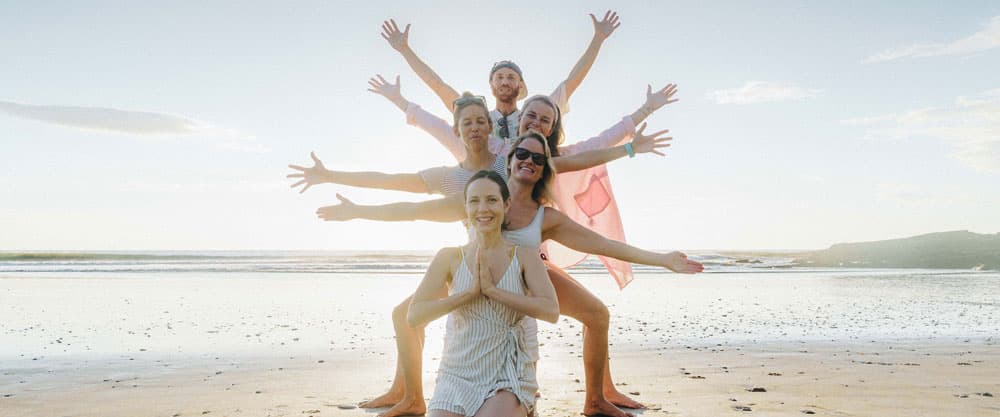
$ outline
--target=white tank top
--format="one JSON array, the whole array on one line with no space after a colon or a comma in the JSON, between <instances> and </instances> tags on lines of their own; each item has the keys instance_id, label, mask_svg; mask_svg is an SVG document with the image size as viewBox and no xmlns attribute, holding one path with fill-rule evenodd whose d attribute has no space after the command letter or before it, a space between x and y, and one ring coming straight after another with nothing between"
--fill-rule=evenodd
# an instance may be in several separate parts
<instances>
[{"instance_id":1,"label":"white tank top","mask_svg":"<svg viewBox=\"0 0 1000 417\"><path fill-rule=\"evenodd\" d=\"M519 229L513 230L506 230L502 232L504 239L518 246L529 247L539 247L542 242L542 229L545 206L539 206L537 213L528 225Z\"/></svg>"},{"instance_id":2,"label":"white tank top","mask_svg":"<svg viewBox=\"0 0 1000 417\"><path fill-rule=\"evenodd\" d=\"M535 216L527 226L514 230L503 230L502 235L504 239L518 246L531 247L540 247L542 240L542 228L544 216L544 206L540 206ZM476 238L475 229L467 226L467 236L470 243Z\"/></svg>"}]
</instances>

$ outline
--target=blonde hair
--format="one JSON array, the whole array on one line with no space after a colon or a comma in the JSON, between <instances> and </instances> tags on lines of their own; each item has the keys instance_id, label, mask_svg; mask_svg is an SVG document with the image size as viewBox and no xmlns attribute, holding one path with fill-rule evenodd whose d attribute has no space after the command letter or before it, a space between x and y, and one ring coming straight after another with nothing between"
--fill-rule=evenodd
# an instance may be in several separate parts
<instances>
[{"instance_id":1,"label":"blonde hair","mask_svg":"<svg viewBox=\"0 0 1000 417\"><path fill-rule=\"evenodd\" d=\"M522 117L530 104L536 101L542 101L554 110L555 117L550 135L544 138L547 143L551 153L554 156L559 156L558 146L564 141L564 131L561 122L561 111L558 106L549 96L543 95L536 95L529 98L523 102L521 116Z\"/></svg>"}]
</instances>

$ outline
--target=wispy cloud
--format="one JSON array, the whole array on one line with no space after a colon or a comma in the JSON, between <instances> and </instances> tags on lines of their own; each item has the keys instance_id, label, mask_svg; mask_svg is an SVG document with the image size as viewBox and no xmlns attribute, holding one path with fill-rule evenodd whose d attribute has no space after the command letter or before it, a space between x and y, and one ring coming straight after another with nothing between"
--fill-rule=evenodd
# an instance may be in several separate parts
<instances>
[{"instance_id":1,"label":"wispy cloud","mask_svg":"<svg viewBox=\"0 0 1000 417\"><path fill-rule=\"evenodd\" d=\"M40 105L25 104L8 101L0 101L0 111L9 115L54 124L82 129L144 135L162 135L166 134L185 135L196 133L208 127L203 124L191 119L170 114L99 107Z\"/></svg>"},{"instance_id":2,"label":"wispy cloud","mask_svg":"<svg viewBox=\"0 0 1000 417\"><path fill-rule=\"evenodd\" d=\"M782 83L762 81L749 81L741 87L737 88L712 91L707 94L708 98L722 104L746 104L781 101L799 100L818 96L823 90L805 88L789 83Z\"/></svg>"},{"instance_id":3,"label":"wispy cloud","mask_svg":"<svg viewBox=\"0 0 1000 417\"><path fill-rule=\"evenodd\" d=\"M233 130L219 128L190 118L166 113L98 107L47 105L36 105L0 100L0 112L12 116L73 128L94 131L108 132L131 135L184 136L202 134L219 138L217 145L223 148L251 152L268 152L267 148L250 136L243 135Z\"/></svg>"},{"instance_id":4,"label":"wispy cloud","mask_svg":"<svg viewBox=\"0 0 1000 417\"><path fill-rule=\"evenodd\" d=\"M961 96L956 98L953 105L912 110L894 114L842 120L844 124L867 127L865 136L872 139L904 139L916 137L932 137L941 138L951 143L955 148L954 156L964 163L978 170L992 172L1000 172L1000 89L994 89L972 96Z\"/></svg>"},{"instance_id":5,"label":"wispy cloud","mask_svg":"<svg viewBox=\"0 0 1000 417\"><path fill-rule=\"evenodd\" d=\"M1000 47L1000 16L994 16L986 28L969 36L950 42L917 44L895 49L890 49L868 57L862 62L867 63L874 63L883 62L906 58L913 58L952 55L969 55Z\"/></svg>"}]
</instances>

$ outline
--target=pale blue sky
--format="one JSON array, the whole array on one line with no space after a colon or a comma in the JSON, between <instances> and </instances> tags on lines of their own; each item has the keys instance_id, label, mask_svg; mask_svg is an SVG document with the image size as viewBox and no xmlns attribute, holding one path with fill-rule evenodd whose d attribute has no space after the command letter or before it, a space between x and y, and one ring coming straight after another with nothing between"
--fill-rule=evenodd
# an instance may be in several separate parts
<instances>
[{"instance_id":1,"label":"pale blue sky","mask_svg":"<svg viewBox=\"0 0 1000 417\"><path fill-rule=\"evenodd\" d=\"M364 91L372 74L401 75L404 95L441 116L447 111L378 34L383 18L412 24L410 45L455 88L488 96L487 72L494 60L513 59L522 66L531 93L549 92L567 73L593 34L587 13L603 14L607 3L472 6L470 2L395 3L351 2L133 4L126 2L0 2L0 250L251 249L433 249L462 242L461 226L431 223L321 222L313 214L316 207L334 203L336 191L364 204L428 197L324 185L300 195L288 188L286 164L305 164L312 149L332 168L404 172L455 162L431 137L405 124L402 113L384 99ZM680 101L649 118L650 128L670 128L676 140L665 159L647 155L612 163L610 170L630 242L649 248L716 249L820 248L841 241L875 240L953 229L1000 233L1000 2L966 2L787 3L615 2L623 24L605 44L596 64L574 97L566 123L569 141L591 136L641 105L646 84L678 83Z\"/></svg>"}]
</instances>

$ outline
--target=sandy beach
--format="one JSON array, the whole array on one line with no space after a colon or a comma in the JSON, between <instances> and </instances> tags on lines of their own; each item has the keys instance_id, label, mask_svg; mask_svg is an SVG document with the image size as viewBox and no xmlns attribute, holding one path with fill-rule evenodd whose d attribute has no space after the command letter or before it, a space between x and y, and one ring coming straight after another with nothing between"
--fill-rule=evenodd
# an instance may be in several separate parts
<instances>
[{"instance_id":1,"label":"sandy beach","mask_svg":"<svg viewBox=\"0 0 1000 417\"><path fill-rule=\"evenodd\" d=\"M1 416L374 416L379 410L356 409L353 405L386 389L396 362L387 312L416 285L416 278L405 274L357 277L310 274L217 276L169 274L143 277L4 277L0 279L3 355L0 383ZM949 286L958 277L914 277L909 290L899 290L899 278L848 273L834 274L710 274L695 278L648 274L621 292L604 276L584 276L580 279L608 303L612 312L612 368L618 388L650 406L639 415L896 416L993 416L1000 412L1000 349L997 345L997 277L980 275L975 286ZM582 409L583 389L579 323L563 318L558 324L541 326L539 416L575 416ZM426 395L431 395L440 347L441 322L429 326L424 373ZM932 291L935 296L919 301L913 292Z\"/></svg>"}]
</instances>

